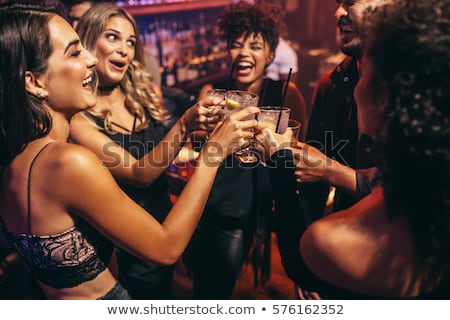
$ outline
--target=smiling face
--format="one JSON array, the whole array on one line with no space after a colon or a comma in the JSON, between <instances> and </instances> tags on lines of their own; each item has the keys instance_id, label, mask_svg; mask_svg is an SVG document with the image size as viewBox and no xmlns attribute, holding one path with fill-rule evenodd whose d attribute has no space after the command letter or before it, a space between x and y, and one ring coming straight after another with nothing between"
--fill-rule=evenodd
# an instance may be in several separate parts
<instances>
[{"instance_id":1,"label":"smiling face","mask_svg":"<svg viewBox=\"0 0 450 320\"><path fill-rule=\"evenodd\" d=\"M337 8L335 12L335 16L340 34L341 42L341 48L342 52L350 56L358 58L360 57L362 49L362 42L359 34L356 28L356 26L363 17L364 11L368 8L377 6L389 1L387 0L337 0Z\"/></svg>"},{"instance_id":2,"label":"smiling face","mask_svg":"<svg viewBox=\"0 0 450 320\"><path fill-rule=\"evenodd\" d=\"M236 64L234 71L234 78L237 83L244 84L248 86L258 80L262 80L264 76L264 71L266 67L273 60L274 54L270 50L269 46L260 34L252 34L246 39L242 36L234 40L230 45L229 52L231 60L235 62Z\"/></svg>"},{"instance_id":3,"label":"smiling face","mask_svg":"<svg viewBox=\"0 0 450 320\"><path fill-rule=\"evenodd\" d=\"M100 84L102 86L107 86L115 84L121 81L125 74L131 62L135 58L136 34L132 24L125 17L116 16L110 18L107 22L105 29L96 42L96 56L99 61L96 68L98 73Z\"/></svg>"},{"instance_id":4,"label":"smiling face","mask_svg":"<svg viewBox=\"0 0 450 320\"><path fill-rule=\"evenodd\" d=\"M42 84L47 96L47 104L54 109L62 112L70 116L74 113L92 106L96 103L96 101L91 84L93 68L98 60L82 46L78 36L69 24L62 18L58 16L53 16L49 22L50 43L53 50L49 58L47 71L41 75L37 77L37 81Z\"/></svg>"}]
</instances>

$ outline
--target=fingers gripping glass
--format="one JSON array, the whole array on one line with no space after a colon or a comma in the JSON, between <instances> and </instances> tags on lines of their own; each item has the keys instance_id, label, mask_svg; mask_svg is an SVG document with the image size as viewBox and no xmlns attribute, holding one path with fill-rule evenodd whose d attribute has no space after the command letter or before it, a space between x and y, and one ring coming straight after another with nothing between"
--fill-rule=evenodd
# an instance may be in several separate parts
<instances>
[{"instance_id":1,"label":"fingers gripping glass","mask_svg":"<svg viewBox=\"0 0 450 320\"><path fill-rule=\"evenodd\" d=\"M243 108L250 107L255 107L258 105L259 97L258 95L248 91L236 90L230 90L225 93L225 109L227 114L230 114L239 110ZM249 141L249 145L241 149L234 153L237 160L244 164L253 164L258 162L259 158L251 146L252 141ZM250 119L253 117L251 115Z\"/></svg>"},{"instance_id":2,"label":"fingers gripping glass","mask_svg":"<svg viewBox=\"0 0 450 320\"><path fill-rule=\"evenodd\" d=\"M224 100L226 91L225 89L212 89L207 91L206 96L208 98L218 98ZM208 117L212 111L216 109L222 109L222 107L215 105L213 105L208 107ZM206 141L208 141L210 134L209 130L208 129L206 136Z\"/></svg>"}]
</instances>

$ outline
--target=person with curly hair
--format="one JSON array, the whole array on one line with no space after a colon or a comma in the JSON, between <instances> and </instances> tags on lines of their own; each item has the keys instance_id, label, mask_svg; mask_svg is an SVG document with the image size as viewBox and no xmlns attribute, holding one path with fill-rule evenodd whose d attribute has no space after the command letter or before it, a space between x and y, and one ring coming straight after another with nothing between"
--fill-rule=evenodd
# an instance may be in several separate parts
<instances>
[{"instance_id":1,"label":"person with curly hair","mask_svg":"<svg viewBox=\"0 0 450 320\"><path fill-rule=\"evenodd\" d=\"M164 172L172 162L190 133L195 130L212 129L219 118L217 113L210 113L200 102L187 110L170 129L164 124L168 118L168 111L164 108L161 90L151 79L143 67L143 48L135 21L127 11L113 4L104 3L93 6L79 20L77 31L85 47L95 55L99 61L96 68L98 80L97 104L86 112L76 115L71 122L70 136L73 141L89 148L102 159L105 166L109 168L123 190L134 200L148 211L160 222L164 221L172 205L169 192L169 186ZM161 266L145 261L123 250L118 250L118 257L121 281L134 299L170 299L174 266Z\"/></svg>"},{"instance_id":2,"label":"person with curly hair","mask_svg":"<svg viewBox=\"0 0 450 320\"><path fill-rule=\"evenodd\" d=\"M309 223L330 213L346 209L371 192L376 174L376 149L373 139L359 130L357 123L357 108L353 93L360 76L359 69L364 43L357 26L358 22L362 19L364 10L392 0L363 0L359 1L337 0L334 14L339 34L341 51L346 55L343 61L323 75L317 83L312 101L312 110L308 123L305 145L299 141L297 147L305 149L307 158L303 159L301 154L295 154L301 158L296 162L297 166L296 175L304 213ZM295 225L302 222L302 217L293 212L278 216L277 239L284 269L290 278L297 278L298 242L301 235ZM297 294L300 299L317 297L317 294L306 291L297 286Z\"/></svg>"},{"instance_id":3,"label":"person with curly hair","mask_svg":"<svg viewBox=\"0 0 450 320\"><path fill-rule=\"evenodd\" d=\"M163 222L159 222L147 211L135 202L118 186L110 172L95 153L85 147L68 142L70 120L74 115L95 105L93 74L98 59L83 47L78 35L64 18L58 15L55 8L20 4L0 5L0 140L0 230L18 252L47 299L129 299L130 295L117 279L117 261L114 251L114 245L146 261L167 265L176 263L192 235L199 220L219 166L225 157L252 137L251 131L258 123L254 120L240 121L259 112L258 108L247 108L231 115L216 125L207 143L201 151L194 171L189 182Z\"/></svg>"},{"instance_id":4,"label":"person with curly hair","mask_svg":"<svg viewBox=\"0 0 450 320\"><path fill-rule=\"evenodd\" d=\"M193 294L195 299L230 299L234 285L244 263L249 255L249 250L253 242L251 258L255 272L255 279L265 281L269 276L271 230L269 224L272 213L272 199L268 174L267 170L259 163L251 167L244 167L231 155L221 167L205 209L204 215L183 257L193 276ZM286 30L282 20L283 12L279 6L252 4L242 1L227 7L218 17L218 29L222 39L226 42L232 67L231 81L207 84L202 89L198 99L203 99L211 88L244 90L260 95L260 105L280 106L282 102L283 91L286 86L286 81L275 81L265 78L265 69L273 60L279 37ZM303 97L294 83L289 82L284 105L291 108L290 116L306 126L306 109Z\"/></svg>"},{"instance_id":5,"label":"person with curly hair","mask_svg":"<svg viewBox=\"0 0 450 320\"><path fill-rule=\"evenodd\" d=\"M371 193L351 207L318 220L308 227L304 221L299 246L302 264L298 264L299 276L296 281L304 288L323 293L327 298L342 299L372 298L427 299L449 298L450 294L450 121L449 107L450 101L450 0L397 0L366 12L361 26L367 46L361 61L361 76L354 93L358 108L358 125L361 131L375 139L379 152L379 182ZM272 155L268 164L274 167L271 176L276 192L277 205L280 210L302 212L298 199L289 191L295 188L293 154L305 151L278 147L290 137L276 136L265 130L258 138Z\"/></svg>"}]
</instances>

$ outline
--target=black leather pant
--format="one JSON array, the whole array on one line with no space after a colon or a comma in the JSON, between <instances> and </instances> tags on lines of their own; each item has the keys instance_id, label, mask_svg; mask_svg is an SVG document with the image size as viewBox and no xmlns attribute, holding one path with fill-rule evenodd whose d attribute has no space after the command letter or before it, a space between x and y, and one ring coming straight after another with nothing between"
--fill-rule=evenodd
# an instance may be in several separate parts
<instances>
[{"instance_id":1,"label":"black leather pant","mask_svg":"<svg viewBox=\"0 0 450 320\"><path fill-rule=\"evenodd\" d=\"M126 288L133 299L146 300L158 300L163 299L165 300L172 299L171 291L172 281L174 270L174 265L166 266L161 266L147 261L143 261L132 255L122 250L117 249L117 255L119 266L119 279L122 285Z\"/></svg>"},{"instance_id":2,"label":"black leather pant","mask_svg":"<svg viewBox=\"0 0 450 320\"><path fill-rule=\"evenodd\" d=\"M230 227L211 224L201 224L197 229L183 257L185 263L192 273L193 277L194 290L193 299L208 299L221 300L230 298L233 288L247 255L249 247L246 234L243 228Z\"/></svg>"}]
</instances>

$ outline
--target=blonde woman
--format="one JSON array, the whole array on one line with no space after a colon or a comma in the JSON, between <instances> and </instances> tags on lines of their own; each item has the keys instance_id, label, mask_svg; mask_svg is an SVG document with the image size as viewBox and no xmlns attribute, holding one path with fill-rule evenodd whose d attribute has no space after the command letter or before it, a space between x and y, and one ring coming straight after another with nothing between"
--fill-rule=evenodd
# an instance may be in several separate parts
<instances>
[{"instance_id":1,"label":"blonde woman","mask_svg":"<svg viewBox=\"0 0 450 320\"><path fill-rule=\"evenodd\" d=\"M160 88L154 83L144 69L143 49L135 22L129 13L113 4L100 4L89 9L78 22L77 30L83 43L97 58L96 74L98 82L97 103L94 108L74 117L71 123L71 137L75 142L91 149L111 172L122 189L134 200L153 215L160 223L165 219L172 206L169 195L168 183L163 173L174 159L191 131L198 130L211 129L219 117L213 113L208 113L208 109L200 106L206 102L201 102L187 110L170 129L165 126L169 114L164 107ZM174 266L159 266L118 249L118 259L120 267L120 278L134 299L169 299Z\"/></svg>"}]
</instances>

